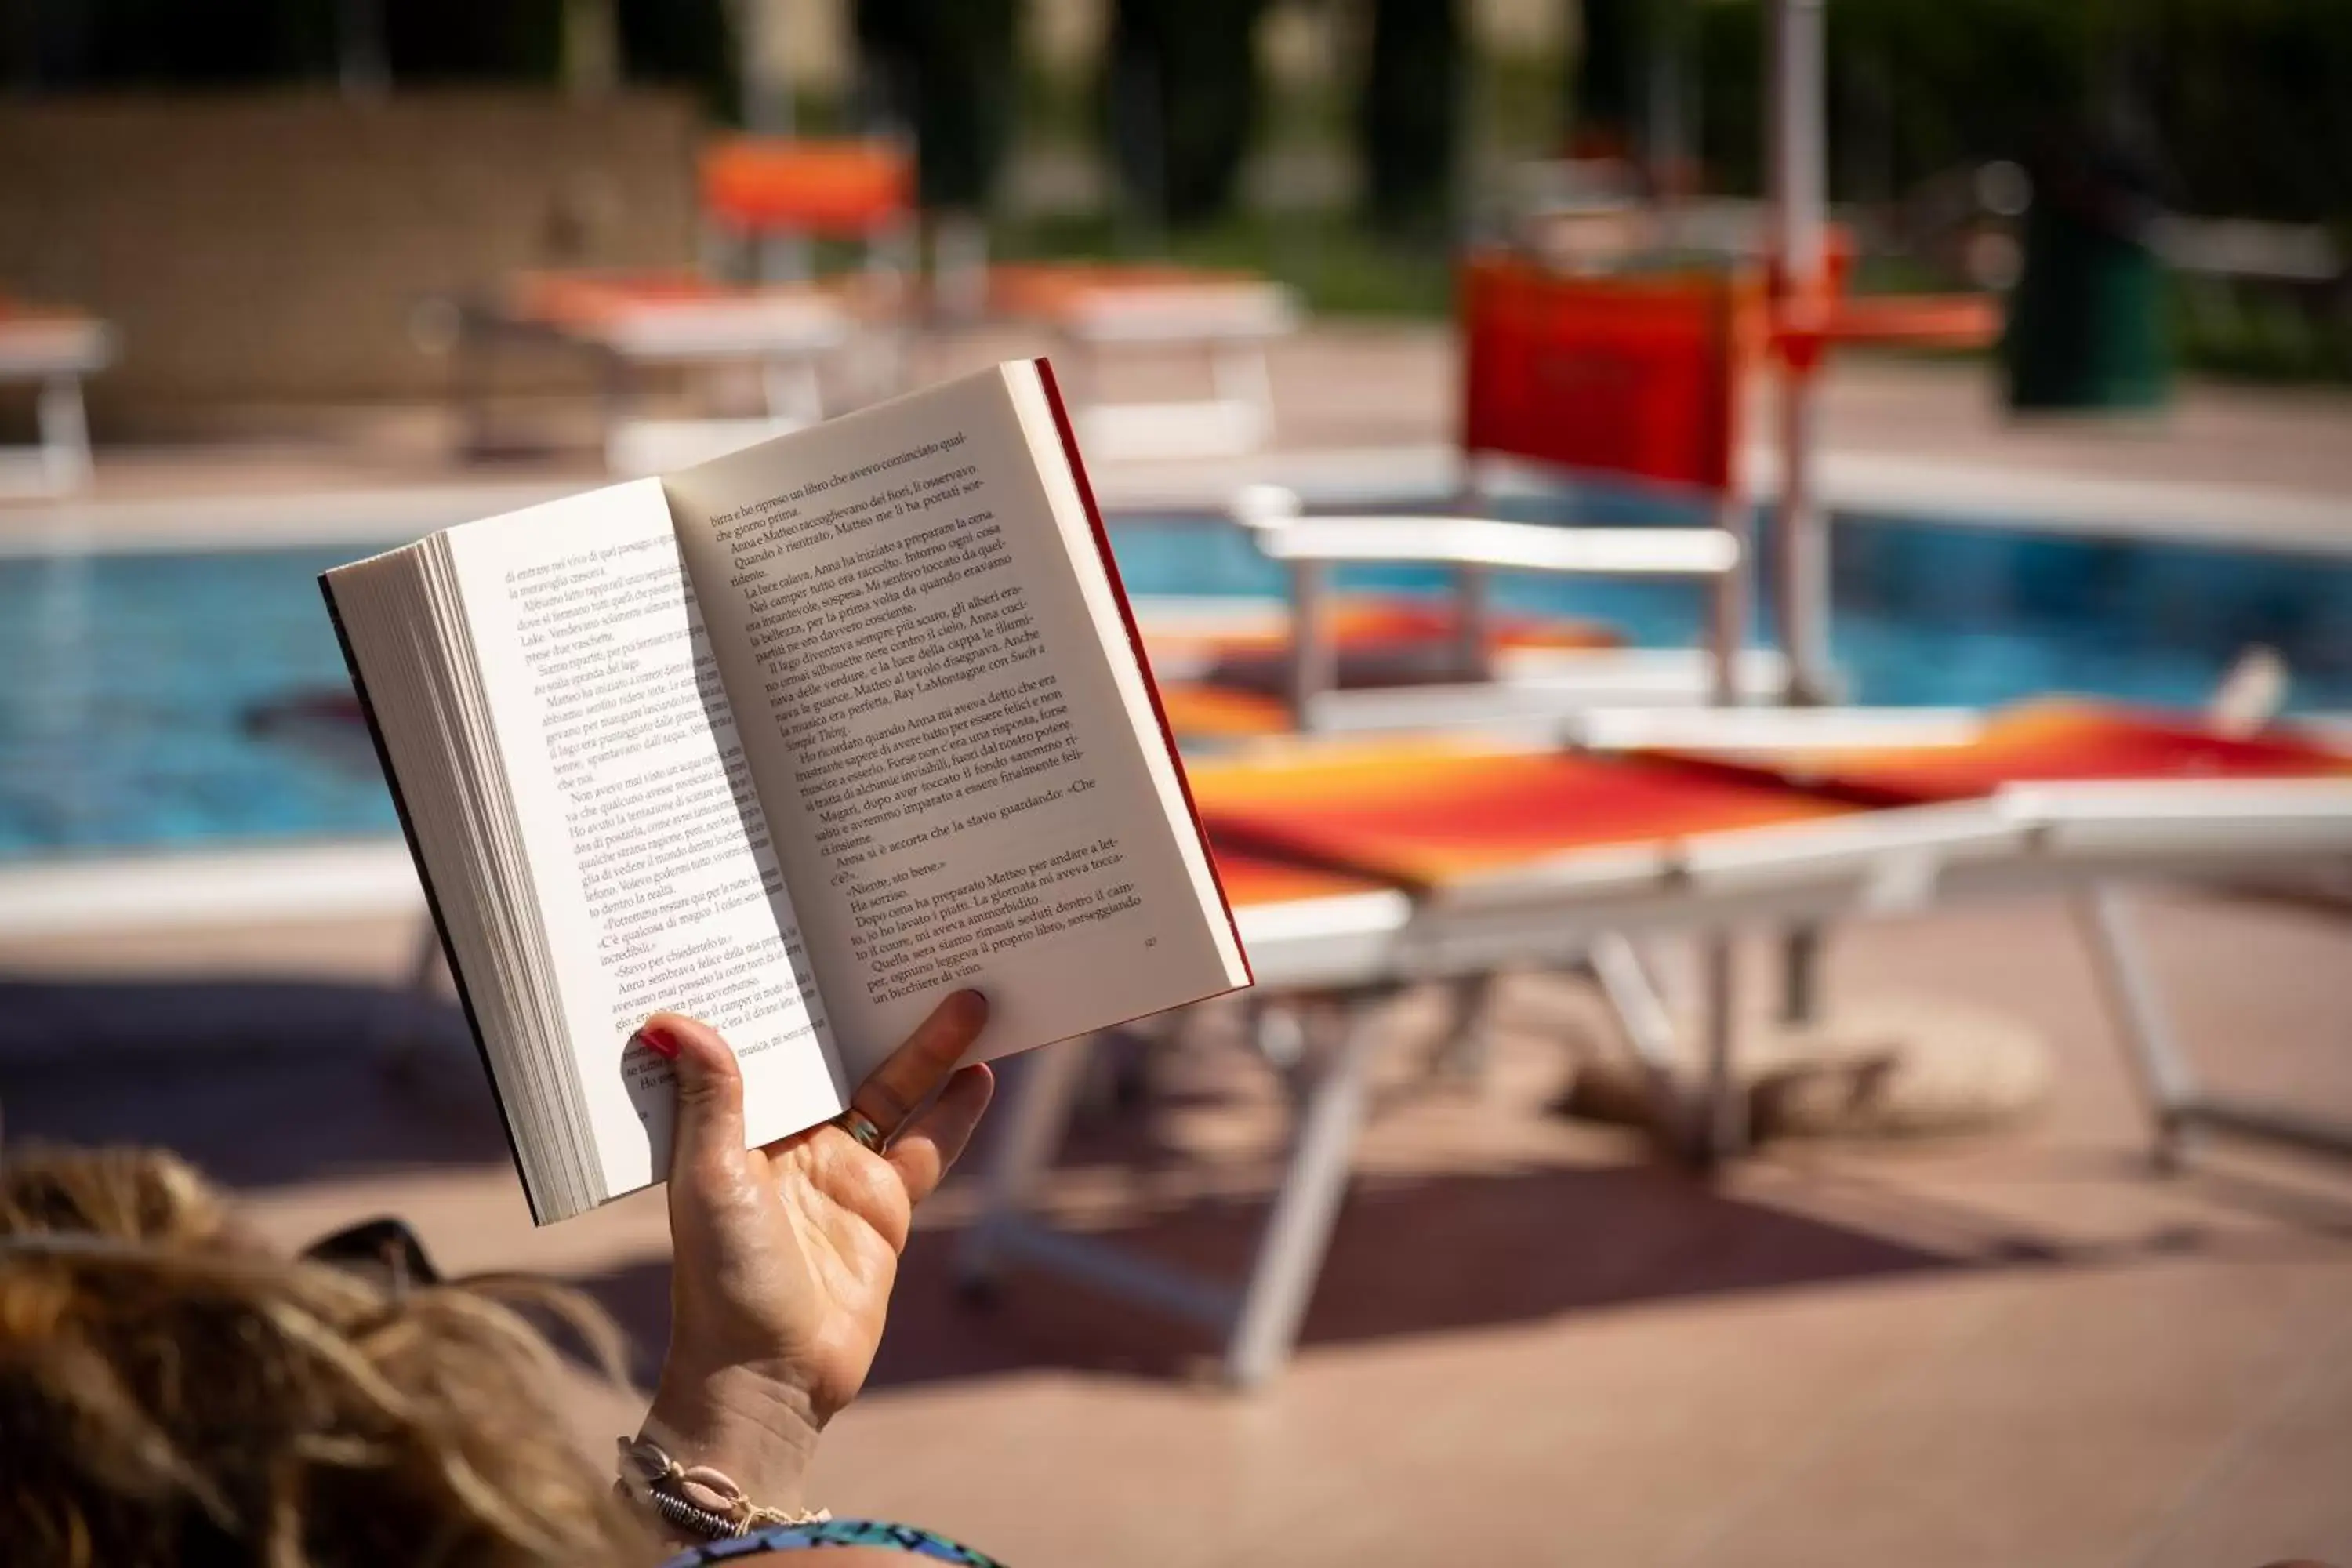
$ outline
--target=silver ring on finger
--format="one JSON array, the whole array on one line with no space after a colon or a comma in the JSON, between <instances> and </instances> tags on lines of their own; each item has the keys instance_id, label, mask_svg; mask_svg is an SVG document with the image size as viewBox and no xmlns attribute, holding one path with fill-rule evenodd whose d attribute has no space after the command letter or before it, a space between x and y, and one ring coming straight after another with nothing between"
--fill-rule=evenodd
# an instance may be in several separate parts
<instances>
[{"instance_id":1,"label":"silver ring on finger","mask_svg":"<svg viewBox=\"0 0 2352 1568\"><path fill-rule=\"evenodd\" d=\"M879 1154L885 1152L889 1138L880 1127L862 1112L851 1107L834 1118L833 1122L869 1152Z\"/></svg>"}]
</instances>

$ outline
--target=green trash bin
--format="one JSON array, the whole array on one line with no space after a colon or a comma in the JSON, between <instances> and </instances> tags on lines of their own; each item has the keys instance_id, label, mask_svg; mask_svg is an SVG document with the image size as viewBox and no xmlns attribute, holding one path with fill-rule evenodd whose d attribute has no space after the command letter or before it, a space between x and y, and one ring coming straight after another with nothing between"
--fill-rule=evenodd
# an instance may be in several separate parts
<instances>
[{"instance_id":1,"label":"green trash bin","mask_svg":"<svg viewBox=\"0 0 2352 1568\"><path fill-rule=\"evenodd\" d=\"M2035 194L2025 224L2023 270L2011 299L2003 349L2010 406L2018 411L2145 410L2162 406L2169 391L2171 356L2167 330L2167 280L2151 237L2158 208L2138 170L2111 150L2080 146L2071 155L2047 159L2036 173Z\"/></svg>"}]
</instances>

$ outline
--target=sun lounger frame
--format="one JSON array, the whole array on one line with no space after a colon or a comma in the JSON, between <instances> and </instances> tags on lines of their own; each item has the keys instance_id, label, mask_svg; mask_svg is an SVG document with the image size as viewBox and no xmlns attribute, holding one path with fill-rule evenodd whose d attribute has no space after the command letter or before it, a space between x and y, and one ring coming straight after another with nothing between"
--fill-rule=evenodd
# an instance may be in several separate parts
<instances>
[{"instance_id":1,"label":"sun lounger frame","mask_svg":"<svg viewBox=\"0 0 2352 1568\"><path fill-rule=\"evenodd\" d=\"M2151 964L2126 916L2124 885L2176 877L2205 881L2321 855L2352 855L2352 781L2181 783L2026 786L1959 805L1906 807L1566 858L1547 879L1518 877L1412 900L1401 893L1356 894L1243 908L1238 918L1259 979L1259 1005L1292 1012L1314 1048L1296 1108L1288 1156L1249 1272L1238 1288L1220 1285L1056 1227L1034 1213L1035 1187L1060 1147L1090 1041L1069 1041L1032 1057L1012 1087L980 1214L963 1239L961 1271L976 1287L1015 1264L1084 1282L1207 1327L1222 1336L1222 1376L1236 1388L1261 1384L1287 1363L1339 1212L1365 1109L1378 1005L1405 984L1481 975L1504 963L1583 963L1612 996L1662 1099L1654 1108L1662 1128L1704 1163L1738 1152L1745 1110L1729 1080L1734 989L1728 935L1742 927L1817 922L1913 910L1951 900L2059 891L2074 900L2117 1031L2155 1120L2158 1161L2176 1162L2187 1135L2202 1129L2268 1138L2333 1154L2352 1153L2352 1128L2200 1093L2174 1036ZM1633 952L1634 936L1668 931L1706 935L1706 1071L1696 1097L1675 1090L1663 1055L1669 1027Z\"/></svg>"},{"instance_id":2,"label":"sun lounger frame","mask_svg":"<svg viewBox=\"0 0 2352 1568\"><path fill-rule=\"evenodd\" d=\"M1412 728L1435 721L1448 726L1523 727L1531 721L1549 724L1591 701L1592 687L1573 673L1609 662L1631 668L1639 658L1584 656L1550 661L1562 684L1499 675L1492 653L1492 579L1502 572L1688 581L1707 586L1714 600L1705 689L1717 704L1770 692L1777 661L1752 658L1742 645L1747 545L1733 528L1561 528L1471 516L1306 516L1295 497L1270 487L1255 487L1236 499L1230 514L1251 532L1259 551L1288 570L1293 633L1286 690L1294 725L1303 732ZM1349 563L1440 565L1454 574L1456 685L1346 692L1338 689L1338 651L1329 621L1332 569Z\"/></svg>"},{"instance_id":3,"label":"sun lounger frame","mask_svg":"<svg viewBox=\"0 0 2352 1568\"><path fill-rule=\"evenodd\" d=\"M1270 343L1297 331L1300 310L1296 293L1286 286L1266 281L1222 281L1197 285L1179 283L1106 284L1078 290L1044 320L1064 345L1083 395L1075 414L1081 445L1098 460L1234 457L1264 448L1272 439L1276 411L1268 354ZM1112 401L1100 395L1105 364L1114 354L1172 348L1197 349L1207 360L1213 391L1206 396L1170 401Z\"/></svg>"},{"instance_id":4,"label":"sun lounger frame","mask_svg":"<svg viewBox=\"0 0 2352 1568\"><path fill-rule=\"evenodd\" d=\"M0 382L34 382L37 440L24 463L16 451L5 451L9 468L28 468L34 476L26 488L37 494L65 494L89 484L93 464L82 386L83 379L110 366L116 356L116 335L110 324L87 316L0 316ZM0 491L16 487L0 484Z\"/></svg>"},{"instance_id":5,"label":"sun lounger frame","mask_svg":"<svg viewBox=\"0 0 2352 1568\"><path fill-rule=\"evenodd\" d=\"M574 323L550 321L483 299L454 301L458 406L465 448L475 455L496 449L490 419L490 362L502 344L546 344L589 355L600 368L606 467L622 474L667 466L650 448L666 443L694 442L721 450L806 426L824 417L819 368L824 358L851 342L854 321L845 309L818 299L768 310L764 331L746 331L744 321L760 324L761 300L747 297L677 302L618 311L607 319ZM763 405L761 417L651 419L637 412L643 371L662 364L691 366L751 365L758 372Z\"/></svg>"}]
</instances>

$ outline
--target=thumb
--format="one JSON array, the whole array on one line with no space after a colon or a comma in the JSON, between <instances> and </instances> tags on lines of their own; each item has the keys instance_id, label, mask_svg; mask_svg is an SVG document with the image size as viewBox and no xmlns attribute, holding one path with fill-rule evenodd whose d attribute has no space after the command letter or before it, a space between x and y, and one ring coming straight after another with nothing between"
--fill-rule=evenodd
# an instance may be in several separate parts
<instances>
[{"instance_id":1,"label":"thumb","mask_svg":"<svg viewBox=\"0 0 2352 1568\"><path fill-rule=\"evenodd\" d=\"M637 1033L645 1046L674 1063L677 1083L676 1117L670 1174L673 1184L690 1184L697 1175L708 1181L735 1170L746 1147L742 1082L735 1054L718 1032L707 1025L680 1014L662 1013L649 1017Z\"/></svg>"}]
</instances>

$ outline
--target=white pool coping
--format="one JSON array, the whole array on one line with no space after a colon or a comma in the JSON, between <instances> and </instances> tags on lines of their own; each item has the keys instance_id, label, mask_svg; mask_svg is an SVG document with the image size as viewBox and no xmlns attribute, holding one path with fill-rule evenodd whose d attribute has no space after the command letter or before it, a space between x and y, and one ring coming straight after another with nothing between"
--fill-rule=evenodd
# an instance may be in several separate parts
<instances>
[{"instance_id":1,"label":"white pool coping","mask_svg":"<svg viewBox=\"0 0 2352 1568\"><path fill-rule=\"evenodd\" d=\"M230 923L253 924L412 917L421 918L425 906L409 854L399 838L65 858L0 867L0 941L139 931L168 931Z\"/></svg>"},{"instance_id":2,"label":"white pool coping","mask_svg":"<svg viewBox=\"0 0 2352 1568\"><path fill-rule=\"evenodd\" d=\"M2148 539L2231 548L2352 556L2352 497L2273 487L2165 481L1832 449L1819 458L1818 489L1822 503L1836 512L2048 533ZM457 523L549 500L589 487L582 481L541 479L174 499L85 500L0 508L0 555L394 543ZM1107 462L1092 466L1097 496L1108 510L1214 512L1245 483L1284 484L1315 507L1442 500L1460 492L1465 465L1452 446L1410 446L1288 451L1201 459ZM1745 455L1750 493L1767 499L1778 489L1776 453L1759 443ZM1544 488L1539 475L1495 464L1505 491Z\"/></svg>"},{"instance_id":3,"label":"white pool coping","mask_svg":"<svg viewBox=\"0 0 2352 1568\"><path fill-rule=\"evenodd\" d=\"M545 480L191 497L68 500L42 507L0 508L0 556L300 547L331 544L373 546L399 542L449 526L554 500L590 486Z\"/></svg>"},{"instance_id":4,"label":"white pool coping","mask_svg":"<svg viewBox=\"0 0 2352 1568\"><path fill-rule=\"evenodd\" d=\"M2141 479L1832 449L1817 458L1822 501L1834 511L2036 532L2155 540L2221 548L2352 555L2352 497L2269 487ZM1778 453L1761 447L1748 451L1747 469L1754 493L1769 496L1778 492Z\"/></svg>"}]
</instances>

